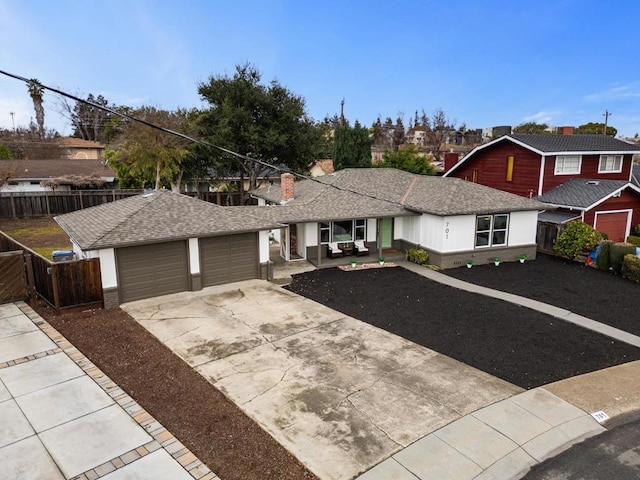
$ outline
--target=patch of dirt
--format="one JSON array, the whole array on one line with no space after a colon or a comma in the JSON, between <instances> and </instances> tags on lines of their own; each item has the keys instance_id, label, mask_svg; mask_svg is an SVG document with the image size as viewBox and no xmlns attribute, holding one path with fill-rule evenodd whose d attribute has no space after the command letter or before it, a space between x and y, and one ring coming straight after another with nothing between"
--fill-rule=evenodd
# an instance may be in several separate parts
<instances>
[{"instance_id":1,"label":"patch of dirt","mask_svg":"<svg viewBox=\"0 0 640 480\"><path fill-rule=\"evenodd\" d=\"M38 249L63 250L71 249L72 246L69 237L53 219L52 217L37 217L26 219L0 219L0 230L25 246L38 251Z\"/></svg>"},{"instance_id":2,"label":"patch of dirt","mask_svg":"<svg viewBox=\"0 0 640 480\"><path fill-rule=\"evenodd\" d=\"M41 304L36 303L31 306L106 374L170 431L223 480L256 480L273 479L292 480L316 478L291 454L206 380L174 354L126 313L120 309L98 310L55 316L52 310Z\"/></svg>"},{"instance_id":3,"label":"patch of dirt","mask_svg":"<svg viewBox=\"0 0 640 480\"><path fill-rule=\"evenodd\" d=\"M548 255L538 255L536 260L520 263L501 263L499 267L485 265L469 269L465 268L446 270L444 274L472 283L522 296L550 304L631 333L640 336L640 284L632 282L610 272L605 272L578 262Z\"/></svg>"},{"instance_id":4,"label":"patch of dirt","mask_svg":"<svg viewBox=\"0 0 640 480\"><path fill-rule=\"evenodd\" d=\"M399 267L346 272L336 268L324 269L296 275L288 289L344 313L465 363L523 388L529 389L573 376L640 359L640 349L536 311L499 300L446 286ZM531 281L544 284L547 274L543 272L531 277ZM589 290L606 287L596 282L590 285ZM487 267L499 275L498 267ZM615 316L617 311L609 309L610 315ZM573 295L573 292L565 290L565 295Z\"/></svg>"}]
</instances>

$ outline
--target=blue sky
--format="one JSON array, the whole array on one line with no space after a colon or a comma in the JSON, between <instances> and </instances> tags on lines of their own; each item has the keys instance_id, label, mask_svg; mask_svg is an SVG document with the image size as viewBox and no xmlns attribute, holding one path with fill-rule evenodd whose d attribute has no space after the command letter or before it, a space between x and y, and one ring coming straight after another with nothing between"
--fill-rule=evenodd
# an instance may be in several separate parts
<instances>
[{"instance_id":1,"label":"blue sky","mask_svg":"<svg viewBox=\"0 0 640 480\"><path fill-rule=\"evenodd\" d=\"M472 129L534 121L560 126L604 121L605 109L612 113L608 123L618 128L619 134L631 136L640 131L640 27L640 2L635 0L599 1L586 0L524 1L481 0L417 1L315 1L115 0L104 2L70 1L0 0L0 68L82 96L103 94L110 102L132 106L151 105L167 109L202 106L196 86L212 75L231 74L236 64L249 62L257 66L266 81L274 79L306 99L308 113L316 119L339 113L341 98L345 98L345 117L369 125L379 116L395 118L403 113L406 125L417 109L430 113L441 107L451 119ZM16 125L26 125L34 114L25 86L20 82L0 75L0 127L12 128L10 112L14 112ZM45 94L46 125L68 135L72 132L58 112L53 94Z\"/></svg>"}]
</instances>

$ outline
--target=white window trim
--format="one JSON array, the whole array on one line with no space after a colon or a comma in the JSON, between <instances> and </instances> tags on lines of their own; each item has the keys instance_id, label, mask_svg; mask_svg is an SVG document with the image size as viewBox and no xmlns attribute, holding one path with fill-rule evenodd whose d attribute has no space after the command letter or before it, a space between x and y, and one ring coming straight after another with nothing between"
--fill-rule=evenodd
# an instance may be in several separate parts
<instances>
[{"instance_id":1,"label":"white window trim","mask_svg":"<svg viewBox=\"0 0 640 480\"><path fill-rule=\"evenodd\" d=\"M489 248L494 247L503 247L508 246L509 235L510 221L510 213L497 213L499 214L485 215L476 215L476 227L474 235L474 248L479 249ZM478 217L484 217L487 216L491 216L490 226L489 230L482 230L482 232L489 231L489 243L486 245L476 245L478 229L477 231L477 221ZM493 244L493 235L496 230L494 228L495 216L502 216L506 214L507 220L506 228L502 229L497 229L497 231L505 231L505 242L498 244Z\"/></svg>"},{"instance_id":2,"label":"white window trim","mask_svg":"<svg viewBox=\"0 0 640 480\"><path fill-rule=\"evenodd\" d=\"M575 175L581 173L582 155L557 155L555 159L554 171L554 175ZM578 157L578 162L577 171L565 172L558 172L558 161L561 157L563 160L568 157Z\"/></svg>"},{"instance_id":3,"label":"white window trim","mask_svg":"<svg viewBox=\"0 0 640 480\"><path fill-rule=\"evenodd\" d=\"M619 154L601 154L599 158L598 173L621 173L623 168L624 156ZM607 157L621 158L620 159L619 168L614 170L606 170L602 168L603 159Z\"/></svg>"},{"instance_id":4,"label":"white window trim","mask_svg":"<svg viewBox=\"0 0 640 480\"><path fill-rule=\"evenodd\" d=\"M318 222L318 228L319 232L322 228L320 224L325 223L329 224L328 232L329 230L329 241L327 242L321 241L321 244L324 245L334 242L343 243L349 243L354 241L356 234L356 228L364 229L364 239L366 242L367 236L368 223L366 218L351 219L352 225L352 240L334 240L333 236L334 234L334 222L343 221L347 220L333 220L326 222ZM358 226L356 224L357 220L364 220L364 225Z\"/></svg>"}]
</instances>

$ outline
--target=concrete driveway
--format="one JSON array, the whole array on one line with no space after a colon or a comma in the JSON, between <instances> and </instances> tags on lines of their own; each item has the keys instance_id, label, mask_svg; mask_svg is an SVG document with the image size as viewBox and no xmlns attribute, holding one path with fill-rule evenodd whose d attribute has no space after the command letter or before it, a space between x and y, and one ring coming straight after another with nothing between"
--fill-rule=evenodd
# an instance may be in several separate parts
<instances>
[{"instance_id":1,"label":"concrete driveway","mask_svg":"<svg viewBox=\"0 0 640 480\"><path fill-rule=\"evenodd\" d=\"M335 311L264 281L254 280L134 302L121 307L230 398L321 479L348 479L368 469L424 436L475 410L521 392L520 388L447 357Z\"/></svg>"}]
</instances>

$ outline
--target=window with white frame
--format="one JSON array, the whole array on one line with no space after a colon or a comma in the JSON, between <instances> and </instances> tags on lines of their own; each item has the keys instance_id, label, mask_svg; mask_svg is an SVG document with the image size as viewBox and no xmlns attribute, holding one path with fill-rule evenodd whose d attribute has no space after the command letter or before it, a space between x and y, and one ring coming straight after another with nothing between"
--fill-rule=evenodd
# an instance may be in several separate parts
<instances>
[{"instance_id":1,"label":"window with white frame","mask_svg":"<svg viewBox=\"0 0 640 480\"><path fill-rule=\"evenodd\" d=\"M599 165L598 169L598 173L618 173L622 172L623 155L600 155Z\"/></svg>"},{"instance_id":2,"label":"window with white frame","mask_svg":"<svg viewBox=\"0 0 640 480\"><path fill-rule=\"evenodd\" d=\"M321 243L324 244L331 242L351 242L355 240L366 240L366 219L356 219L352 220L346 220L326 222L321 222L319 227Z\"/></svg>"},{"instance_id":3,"label":"window with white frame","mask_svg":"<svg viewBox=\"0 0 640 480\"><path fill-rule=\"evenodd\" d=\"M555 168L555 174L558 175L579 174L581 170L581 155L559 155L556 157Z\"/></svg>"},{"instance_id":4,"label":"window with white frame","mask_svg":"<svg viewBox=\"0 0 640 480\"><path fill-rule=\"evenodd\" d=\"M479 248L486 247L507 245L509 214L496 214L494 215L480 215L476 217L476 233L475 246Z\"/></svg>"}]
</instances>

